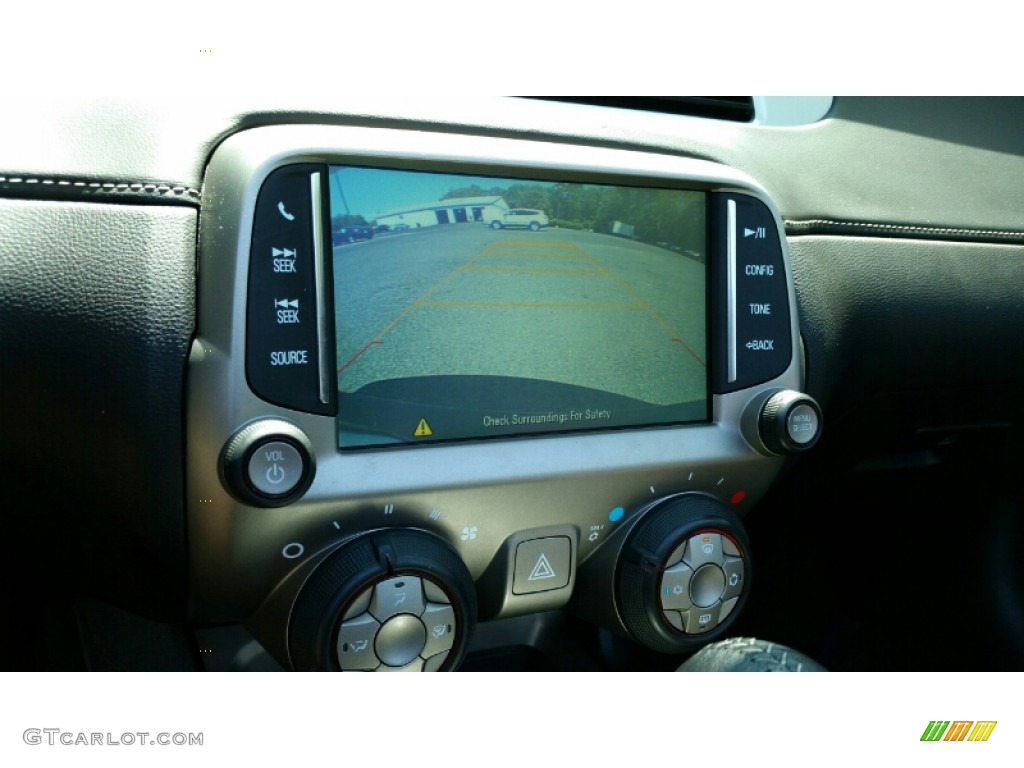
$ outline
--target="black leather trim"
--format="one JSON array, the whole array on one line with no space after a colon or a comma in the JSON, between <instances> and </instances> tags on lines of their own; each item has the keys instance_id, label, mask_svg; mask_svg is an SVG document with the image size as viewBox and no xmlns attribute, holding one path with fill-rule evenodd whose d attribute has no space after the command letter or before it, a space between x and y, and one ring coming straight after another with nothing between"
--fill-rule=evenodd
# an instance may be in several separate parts
<instances>
[{"instance_id":1,"label":"black leather trim","mask_svg":"<svg viewBox=\"0 0 1024 768\"><path fill-rule=\"evenodd\" d=\"M883 426L911 430L953 423L990 423L1013 420L1019 408L1020 382L1024 381L1024 360L1020 330L1024 325L1024 307L1020 288L1024 283L1024 247L1008 244L957 243L902 239L840 237L796 237L788 239L806 356L807 374L806 391L818 399L830 420L846 412L880 438ZM957 398L955 408L944 391L954 388L978 388L982 397ZM895 396L905 392L913 409ZM999 388L1008 387L1017 394L1009 396ZM883 400L884 413L873 397Z\"/></svg>"},{"instance_id":2,"label":"black leather trim","mask_svg":"<svg viewBox=\"0 0 1024 768\"><path fill-rule=\"evenodd\" d=\"M976 242L1024 244L1024 231L964 228L857 221L845 221L821 218L804 220L785 219L784 225L788 236L836 235L852 237L897 238L921 240L940 240L950 242Z\"/></svg>"},{"instance_id":3,"label":"black leather trim","mask_svg":"<svg viewBox=\"0 0 1024 768\"><path fill-rule=\"evenodd\" d=\"M185 184L171 182L90 180L66 178L48 178L26 175L0 175L0 197L39 199L75 200L95 202L124 202L135 204L155 203L160 205L177 204L199 207L202 192Z\"/></svg>"},{"instance_id":4,"label":"black leather trim","mask_svg":"<svg viewBox=\"0 0 1024 768\"><path fill-rule=\"evenodd\" d=\"M169 622L184 617L187 575L184 503L184 424L185 368L195 325L195 247L198 211L177 206L169 207L0 199L0 415L6 434L0 445L0 464L7 479L3 521L12 534L17 574L3 583L17 583L19 592L41 602L71 593L89 594L133 612Z\"/></svg>"},{"instance_id":5,"label":"black leather trim","mask_svg":"<svg viewBox=\"0 0 1024 768\"><path fill-rule=\"evenodd\" d=\"M207 158L220 141L232 133L263 125L300 124L357 125L497 136L662 152L721 162L758 180L784 216L795 221L824 220L889 223L898 226L911 222L972 230L1014 231L1022 226L1024 161L1024 98L837 97L827 118L807 127L785 128L527 99L473 97L466 100L342 99L317 82L288 81L262 82L255 88L226 89L214 100L199 98L189 89L154 86L101 109L81 94L69 92L63 79L51 84L52 97L32 104L0 127L0 175L130 183L156 179L181 180L186 188L200 189Z\"/></svg>"}]
</instances>

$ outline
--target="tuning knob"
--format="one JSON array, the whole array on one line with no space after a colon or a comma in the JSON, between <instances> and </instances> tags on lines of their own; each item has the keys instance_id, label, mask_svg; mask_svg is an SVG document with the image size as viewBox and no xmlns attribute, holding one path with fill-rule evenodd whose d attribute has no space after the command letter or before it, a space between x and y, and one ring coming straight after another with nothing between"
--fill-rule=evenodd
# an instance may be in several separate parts
<instances>
[{"instance_id":1,"label":"tuning knob","mask_svg":"<svg viewBox=\"0 0 1024 768\"><path fill-rule=\"evenodd\" d=\"M616 600L618 612L626 628L635 639L654 650L666 653L678 653L693 649L722 636L739 613L748 595L751 570L748 539L738 517L720 502L698 494L688 494L666 500L650 511L632 531L623 548L616 577Z\"/></svg>"},{"instance_id":2,"label":"tuning knob","mask_svg":"<svg viewBox=\"0 0 1024 768\"><path fill-rule=\"evenodd\" d=\"M820 437L823 417L820 406L812 397L792 390L783 390L771 394L762 404L753 406L757 409L756 420L756 432L762 446L771 454L780 455L800 453L813 447Z\"/></svg>"},{"instance_id":3,"label":"tuning knob","mask_svg":"<svg viewBox=\"0 0 1024 768\"><path fill-rule=\"evenodd\" d=\"M464 653L467 638L476 620L476 604L472 579L464 563L446 542L423 530L381 530L357 537L338 548L310 576L296 600L289 625L289 651L294 669L301 671L441 671L455 669Z\"/></svg>"}]
</instances>

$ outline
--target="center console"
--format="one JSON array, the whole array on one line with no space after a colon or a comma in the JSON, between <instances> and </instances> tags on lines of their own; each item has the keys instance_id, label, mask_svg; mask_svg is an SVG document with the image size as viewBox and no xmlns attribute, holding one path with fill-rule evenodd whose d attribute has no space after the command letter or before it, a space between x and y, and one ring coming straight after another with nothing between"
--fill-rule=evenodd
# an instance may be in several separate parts
<instances>
[{"instance_id":1,"label":"center console","mask_svg":"<svg viewBox=\"0 0 1024 768\"><path fill-rule=\"evenodd\" d=\"M779 215L756 183L723 166L689 158L556 143L384 129L295 126L258 128L232 135L212 155L204 185L199 247L198 328L189 364L187 487L192 580L191 617L196 623L239 622L287 670L455 670L480 624L560 608L660 652L685 652L726 634L749 594L754 559L741 519L766 492L788 454L810 449L821 432L822 413L813 399L800 393L803 380L793 287Z\"/></svg>"}]
</instances>

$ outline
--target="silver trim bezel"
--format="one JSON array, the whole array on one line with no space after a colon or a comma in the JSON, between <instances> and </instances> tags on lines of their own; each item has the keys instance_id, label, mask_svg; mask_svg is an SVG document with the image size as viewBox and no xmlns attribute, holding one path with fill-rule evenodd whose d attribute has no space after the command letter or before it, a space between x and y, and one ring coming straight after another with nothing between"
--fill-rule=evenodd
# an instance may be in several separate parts
<instances>
[{"instance_id":1,"label":"silver trim bezel","mask_svg":"<svg viewBox=\"0 0 1024 768\"><path fill-rule=\"evenodd\" d=\"M727 381L730 385L737 380L737 361L738 357L737 344L737 232L736 203L731 198L727 203L727 272L726 276L727 286L726 306L727 328Z\"/></svg>"},{"instance_id":2,"label":"silver trim bezel","mask_svg":"<svg viewBox=\"0 0 1024 768\"><path fill-rule=\"evenodd\" d=\"M712 423L505 439L348 452L337 450L335 417L295 412L263 401L249 390L245 372L246 303L249 257L256 199L262 183L273 170L294 163L346 163L415 169L725 191L755 196L769 205L779 233L784 232L779 214L758 184L734 170L703 160L656 153L538 141L394 129L303 125L258 127L229 136L212 155L205 178L200 226L197 335L188 366L187 503L191 558L191 613L198 620L232 620L248 616L290 573L335 544L339 537L383 525L409 525L437 532L454 546L477 579L514 531L569 524L580 529L577 563L584 563L605 541L588 535L597 526L608 527L608 504L627 508L626 522L653 498L689 491L709 493L728 502L735 488L743 488L744 498L736 507L741 515L763 495L781 466L781 460L764 457L744 439L739 422L748 403L765 389L800 389L803 376L798 343L796 302L784 237L780 242L788 280L793 358L784 374L753 389L712 396ZM282 418L294 424L308 436L317 454L317 476L302 499L282 509L264 509L241 504L228 493L217 474L220 449L242 426L262 418ZM302 557L282 557L282 546L301 543ZM477 525L477 535L467 542L459 533Z\"/></svg>"},{"instance_id":3,"label":"silver trim bezel","mask_svg":"<svg viewBox=\"0 0 1024 768\"><path fill-rule=\"evenodd\" d=\"M313 247L313 257L315 292L317 298L316 317L316 326L318 357L318 393L320 402L326 404L330 402L330 388L331 380L328 368L328 362L331 358L329 345L331 341L331 335L327 317L328 298L326 281L325 254L323 246L324 236L321 174L313 171L310 175L310 194Z\"/></svg>"}]
</instances>

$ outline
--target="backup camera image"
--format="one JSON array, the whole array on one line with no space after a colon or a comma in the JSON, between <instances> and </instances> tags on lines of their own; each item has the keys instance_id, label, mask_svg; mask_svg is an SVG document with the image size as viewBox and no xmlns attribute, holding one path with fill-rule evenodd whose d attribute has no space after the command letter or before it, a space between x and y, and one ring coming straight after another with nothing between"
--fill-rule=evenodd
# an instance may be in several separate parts
<instances>
[{"instance_id":1,"label":"backup camera image","mask_svg":"<svg viewBox=\"0 0 1024 768\"><path fill-rule=\"evenodd\" d=\"M341 448L698 422L709 419L707 350L706 195L696 191L540 181L333 165L329 174L339 400L338 437Z\"/></svg>"}]
</instances>

